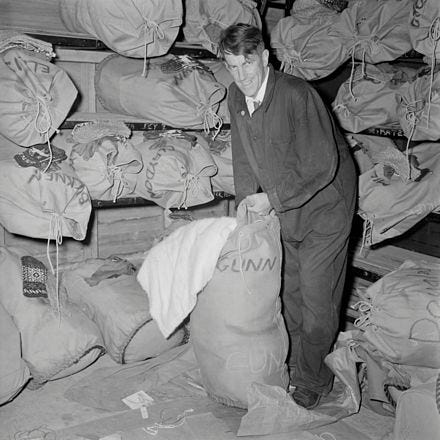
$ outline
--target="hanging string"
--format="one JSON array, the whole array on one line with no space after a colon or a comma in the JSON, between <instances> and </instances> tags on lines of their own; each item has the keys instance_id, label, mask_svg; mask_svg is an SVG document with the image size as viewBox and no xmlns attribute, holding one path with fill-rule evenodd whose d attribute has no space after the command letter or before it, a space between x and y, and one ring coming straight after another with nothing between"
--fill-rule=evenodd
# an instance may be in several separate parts
<instances>
[{"instance_id":1,"label":"hanging string","mask_svg":"<svg viewBox=\"0 0 440 440\"><path fill-rule=\"evenodd\" d=\"M157 36L161 40L165 38L165 35L159 24L152 20L146 17L142 17L144 18L143 32L144 30L144 61L143 66L142 77L146 77L147 69L147 57L148 51L147 49L149 44L148 39L149 32L152 30L153 36L153 42L154 40L154 36Z\"/></svg>"},{"instance_id":2,"label":"hanging string","mask_svg":"<svg viewBox=\"0 0 440 440\"><path fill-rule=\"evenodd\" d=\"M107 166L107 176L109 180L113 180L113 189L112 187L113 202L115 203L120 195L121 195L125 186L123 179L123 173L121 167L114 164L112 164Z\"/></svg>"},{"instance_id":3,"label":"hanging string","mask_svg":"<svg viewBox=\"0 0 440 440\"><path fill-rule=\"evenodd\" d=\"M408 171L408 180L411 180L411 165L409 157L409 147L413 136L416 129L417 124L419 120L417 113L419 113L423 110L424 104L424 100L417 100L411 103L406 103L405 108L405 120L409 123L410 127L410 133L407 140L406 145L405 151L407 167ZM422 103L420 110L417 110L417 103Z\"/></svg>"},{"instance_id":4,"label":"hanging string","mask_svg":"<svg viewBox=\"0 0 440 440\"><path fill-rule=\"evenodd\" d=\"M244 234L240 231L238 235L238 249L239 265L239 269L243 283L245 287L248 294L252 296L253 293L249 288L246 281L244 273L244 266L242 258L241 239L243 235Z\"/></svg>"},{"instance_id":5,"label":"hanging string","mask_svg":"<svg viewBox=\"0 0 440 440\"><path fill-rule=\"evenodd\" d=\"M363 301L359 301L353 305L354 309L359 311L361 315L354 321L354 325L359 328L364 328L367 326L371 325L371 317L372 305L369 301L361 300Z\"/></svg>"},{"instance_id":6,"label":"hanging string","mask_svg":"<svg viewBox=\"0 0 440 440\"><path fill-rule=\"evenodd\" d=\"M205 134L209 134L210 128L211 127L215 128L213 139L214 140L221 130L223 123L222 118L214 111L209 103L205 104L200 104L196 112L200 115L201 114L203 118L203 127Z\"/></svg>"},{"instance_id":7,"label":"hanging string","mask_svg":"<svg viewBox=\"0 0 440 440\"><path fill-rule=\"evenodd\" d=\"M50 112L48 106L47 102L51 100L50 95L46 94L44 97L36 96L37 110L34 120L34 127L37 132L45 137L46 142L48 146L49 154L49 158L48 162L46 166L42 172L45 173L50 167L52 163L53 159L53 153L49 137L49 132L52 126L52 120Z\"/></svg>"},{"instance_id":8,"label":"hanging string","mask_svg":"<svg viewBox=\"0 0 440 440\"><path fill-rule=\"evenodd\" d=\"M430 81L428 97L427 125L429 128L430 114L432 94L432 88L434 80L434 73L436 61L436 50L438 42L440 39L440 17L435 17L432 22L429 31L429 37L432 42L431 68L430 77Z\"/></svg>"},{"instance_id":9,"label":"hanging string","mask_svg":"<svg viewBox=\"0 0 440 440\"><path fill-rule=\"evenodd\" d=\"M190 173L186 173L188 174L185 176L183 193L182 200L178 207L180 210L181 208L188 209L187 202L190 189L196 189L200 191L201 190L200 185L200 181L199 177Z\"/></svg>"},{"instance_id":10,"label":"hanging string","mask_svg":"<svg viewBox=\"0 0 440 440\"><path fill-rule=\"evenodd\" d=\"M47 241L46 252L47 258L52 274L55 275L56 281L55 292L56 290L56 307L59 320L61 319L61 311L59 293L59 247L62 243L63 236L62 235L62 230L61 217L57 212L52 212L49 224L49 232ZM52 236L55 242L56 252L56 270L54 268L50 254L50 244L51 238Z\"/></svg>"}]
</instances>

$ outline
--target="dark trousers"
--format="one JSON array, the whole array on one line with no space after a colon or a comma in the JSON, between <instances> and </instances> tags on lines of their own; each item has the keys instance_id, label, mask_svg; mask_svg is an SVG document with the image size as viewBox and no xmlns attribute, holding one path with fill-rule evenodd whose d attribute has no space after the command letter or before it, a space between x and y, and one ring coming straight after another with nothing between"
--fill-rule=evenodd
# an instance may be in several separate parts
<instances>
[{"instance_id":1,"label":"dark trousers","mask_svg":"<svg viewBox=\"0 0 440 440\"><path fill-rule=\"evenodd\" d=\"M356 201L357 178L351 157L342 163L333 183L321 191L301 208L279 214L284 255L282 296L283 314L290 340L288 363L292 385L305 387L322 394L328 393L332 388L333 375L330 369L324 364L324 359L331 350L338 331L340 320L340 311L346 272L348 243Z\"/></svg>"}]
</instances>

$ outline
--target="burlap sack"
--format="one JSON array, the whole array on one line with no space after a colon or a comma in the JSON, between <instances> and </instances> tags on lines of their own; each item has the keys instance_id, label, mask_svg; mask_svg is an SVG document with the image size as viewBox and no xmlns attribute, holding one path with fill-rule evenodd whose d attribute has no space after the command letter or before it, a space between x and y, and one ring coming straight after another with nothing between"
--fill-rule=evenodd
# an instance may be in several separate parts
<instances>
[{"instance_id":1,"label":"burlap sack","mask_svg":"<svg viewBox=\"0 0 440 440\"><path fill-rule=\"evenodd\" d=\"M204 388L213 399L228 405L246 408L248 404L247 396L250 385L254 382L286 388L289 382L285 361L289 344L282 314L279 294L281 279L281 251L278 220L274 215L262 216L247 212L247 207L243 203L238 207L237 218L238 226L230 235L221 252L213 277L198 296L197 303L190 316L190 332L195 354L200 367Z\"/></svg>"},{"instance_id":2,"label":"burlap sack","mask_svg":"<svg viewBox=\"0 0 440 440\"><path fill-rule=\"evenodd\" d=\"M73 146L70 154L70 158L72 165L81 181L86 185L92 198L98 200L110 200L115 201L120 198L134 194L137 178L143 167L142 158L140 154L124 136L109 135L85 144L80 143Z\"/></svg>"},{"instance_id":3,"label":"burlap sack","mask_svg":"<svg viewBox=\"0 0 440 440\"><path fill-rule=\"evenodd\" d=\"M439 305L440 265L426 262L405 261L399 268L389 273L366 289L361 309L361 316L354 322L358 327L364 330L363 338L372 346L372 350L378 351L382 357L391 362L399 364L433 368L440 368L440 322Z\"/></svg>"},{"instance_id":4,"label":"burlap sack","mask_svg":"<svg viewBox=\"0 0 440 440\"><path fill-rule=\"evenodd\" d=\"M30 146L41 143L47 142L65 119L77 96L77 90L67 74L43 55L17 48L12 48L0 54L0 133L20 146Z\"/></svg>"},{"instance_id":5,"label":"burlap sack","mask_svg":"<svg viewBox=\"0 0 440 440\"><path fill-rule=\"evenodd\" d=\"M0 303L0 332L2 336L2 341L0 345L0 405L13 399L19 393L30 377L29 369L22 358L20 334L11 317Z\"/></svg>"},{"instance_id":6,"label":"burlap sack","mask_svg":"<svg viewBox=\"0 0 440 440\"><path fill-rule=\"evenodd\" d=\"M67 302L63 301L62 297L57 295L55 278L42 262L33 258L23 249L0 247L0 271L2 282L0 289L0 302L5 309L13 319L21 335L22 351L22 356L26 363L34 381L40 383L68 376L83 369L97 359L103 351L103 342L99 331L95 324L76 306Z\"/></svg>"},{"instance_id":7,"label":"burlap sack","mask_svg":"<svg viewBox=\"0 0 440 440\"><path fill-rule=\"evenodd\" d=\"M19 148L6 139L0 137L0 223L10 232L36 238L54 239L59 240L63 237L71 237L77 240L82 240L86 237L91 211L91 203L90 196L86 187L66 160L62 161L52 160L48 169L44 171L49 163L49 155L47 145L40 145L41 150L33 146L26 149ZM62 159L63 149L53 147L53 151Z\"/></svg>"},{"instance_id":8,"label":"burlap sack","mask_svg":"<svg viewBox=\"0 0 440 440\"><path fill-rule=\"evenodd\" d=\"M218 56L218 44L221 31L231 25L238 23L244 23L254 25L261 28L262 24L257 8L257 2L250 0L185 0L185 22L182 29L186 41L190 43L200 44L205 48L214 54Z\"/></svg>"},{"instance_id":9,"label":"burlap sack","mask_svg":"<svg viewBox=\"0 0 440 440\"><path fill-rule=\"evenodd\" d=\"M181 0L61 0L59 4L61 18L67 29L73 32L87 33L102 41L110 48L121 55L139 58L159 56L165 54L176 39L182 20L183 9Z\"/></svg>"},{"instance_id":10,"label":"burlap sack","mask_svg":"<svg viewBox=\"0 0 440 440\"><path fill-rule=\"evenodd\" d=\"M423 1L414 1L412 7L409 17L409 35L412 46L416 51L426 56L431 60L440 60L440 3L436 0L425 0Z\"/></svg>"},{"instance_id":11,"label":"burlap sack","mask_svg":"<svg viewBox=\"0 0 440 440\"><path fill-rule=\"evenodd\" d=\"M164 337L150 315L148 298L136 278L137 268L127 261L117 257L110 257L106 259L90 259L76 265L63 273L62 282L62 287L66 290L68 298L84 311L89 318L96 323L101 332L107 352L116 362L124 364L144 360L158 355L180 344L185 336L182 326L168 338Z\"/></svg>"},{"instance_id":12,"label":"burlap sack","mask_svg":"<svg viewBox=\"0 0 440 440\"><path fill-rule=\"evenodd\" d=\"M141 154L144 165L142 172L137 175L136 194L147 199L152 200L157 204L165 208L184 208L203 204L213 200L214 196L212 190L210 178L218 171L211 155L197 141L195 136L179 131L166 131L157 133L146 133L140 138L134 135L133 142L136 149Z\"/></svg>"},{"instance_id":13,"label":"burlap sack","mask_svg":"<svg viewBox=\"0 0 440 440\"><path fill-rule=\"evenodd\" d=\"M222 122L217 113L220 101L224 98L226 91L225 87L217 81L208 68L195 59L187 56L166 55L149 60L147 67L144 73L144 63L140 60L128 59L122 56L110 56L100 63L95 78L95 85L97 96L104 107L109 111L137 117L150 121L163 123L176 128L218 128Z\"/></svg>"}]
</instances>

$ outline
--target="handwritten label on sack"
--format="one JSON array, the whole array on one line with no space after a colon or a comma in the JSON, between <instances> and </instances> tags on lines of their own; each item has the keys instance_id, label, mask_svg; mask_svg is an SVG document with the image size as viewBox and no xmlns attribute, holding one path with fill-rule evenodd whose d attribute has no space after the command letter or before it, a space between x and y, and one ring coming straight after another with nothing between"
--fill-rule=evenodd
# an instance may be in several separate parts
<instances>
[{"instance_id":1,"label":"handwritten label on sack","mask_svg":"<svg viewBox=\"0 0 440 440\"><path fill-rule=\"evenodd\" d=\"M229 252L219 258L216 268L221 272L227 271L236 272L254 272L273 271L276 266L277 258L276 256L272 258L260 258L256 259L235 257L231 259Z\"/></svg>"},{"instance_id":2,"label":"handwritten label on sack","mask_svg":"<svg viewBox=\"0 0 440 440\"><path fill-rule=\"evenodd\" d=\"M35 180L39 181L44 180L49 182L53 182L58 184L61 183L68 187L72 188L75 192L78 202L82 205L90 201L90 197L86 187L82 181L75 177L63 173L59 173L49 172L43 173L39 170L35 169L33 173L29 178L27 183L30 184Z\"/></svg>"}]
</instances>

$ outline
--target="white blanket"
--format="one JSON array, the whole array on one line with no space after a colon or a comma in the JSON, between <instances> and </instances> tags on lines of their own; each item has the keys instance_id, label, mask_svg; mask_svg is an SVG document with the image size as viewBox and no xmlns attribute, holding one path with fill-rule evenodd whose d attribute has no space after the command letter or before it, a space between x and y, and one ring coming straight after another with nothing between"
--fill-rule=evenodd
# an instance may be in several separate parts
<instances>
[{"instance_id":1,"label":"white blanket","mask_svg":"<svg viewBox=\"0 0 440 440\"><path fill-rule=\"evenodd\" d=\"M138 281L149 297L150 313L164 336L168 337L193 309L196 303L197 295L205 286L212 277L221 251L230 233L236 226L236 219L231 217L220 217L197 220L179 228L151 249L142 264L137 277Z\"/></svg>"}]
</instances>

